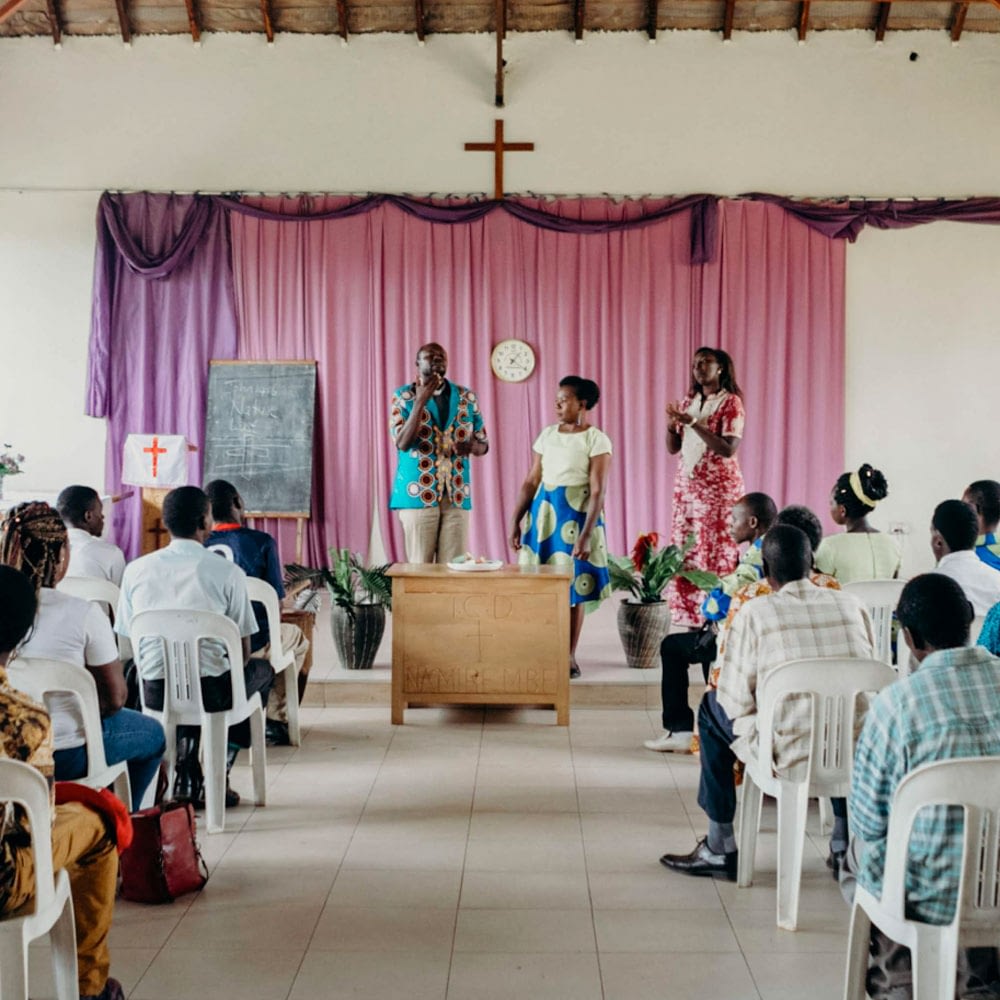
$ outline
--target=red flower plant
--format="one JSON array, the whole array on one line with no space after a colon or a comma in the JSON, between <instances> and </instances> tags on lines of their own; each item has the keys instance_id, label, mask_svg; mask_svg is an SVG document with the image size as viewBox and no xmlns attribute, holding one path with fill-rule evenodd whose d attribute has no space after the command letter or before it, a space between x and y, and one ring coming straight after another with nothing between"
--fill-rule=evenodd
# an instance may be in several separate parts
<instances>
[{"instance_id":1,"label":"red flower plant","mask_svg":"<svg viewBox=\"0 0 1000 1000\"><path fill-rule=\"evenodd\" d=\"M643 573L650 554L656 550L659 545L659 536L657 532L651 532L639 535L633 549L631 557L633 565L638 573Z\"/></svg>"}]
</instances>

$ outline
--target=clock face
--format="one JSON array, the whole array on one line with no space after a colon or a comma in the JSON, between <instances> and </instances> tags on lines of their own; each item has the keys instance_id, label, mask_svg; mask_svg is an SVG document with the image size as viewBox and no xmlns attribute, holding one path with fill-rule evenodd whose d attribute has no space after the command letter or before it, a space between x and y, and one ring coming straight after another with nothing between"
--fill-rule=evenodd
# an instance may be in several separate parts
<instances>
[{"instance_id":1,"label":"clock face","mask_svg":"<svg viewBox=\"0 0 1000 1000\"><path fill-rule=\"evenodd\" d=\"M508 339L497 344L491 353L491 367L496 376L502 380L509 382L518 382L526 380L534 370L535 364L535 356L534 351L528 343L515 339Z\"/></svg>"}]
</instances>

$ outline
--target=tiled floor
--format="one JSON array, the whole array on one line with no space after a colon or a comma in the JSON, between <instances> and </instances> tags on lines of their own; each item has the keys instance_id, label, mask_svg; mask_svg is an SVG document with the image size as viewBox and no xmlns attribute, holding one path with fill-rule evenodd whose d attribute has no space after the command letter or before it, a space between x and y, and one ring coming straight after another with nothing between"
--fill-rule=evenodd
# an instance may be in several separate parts
<instances>
[{"instance_id":1,"label":"tiled floor","mask_svg":"<svg viewBox=\"0 0 1000 1000\"><path fill-rule=\"evenodd\" d=\"M213 875L202 892L161 908L120 902L112 935L113 969L131 997L146 1000L305 1000L348 997L378 1000L553 998L628 1000L691 998L823 1000L840 995L848 913L823 863L824 850L817 836L807 846L799 932L778 931L774 924L774 814L765 810L754 888L676 876L657 864L663 851L687 851L706 824L695 803L698 758L651 754L640 743L658 730L656 713L642 710L574 709L569 729L554 726L552 712L467 709L410 709L405 727L391 727L387 706L306 709L304 746L270 751L268 807L241 806L227 815L227 833L201 838ZM32 998L51 996L43 947L33 955ZM234 773L235 788L249 793L250 772L242 759Z\"/></svg>"}]
</instances>

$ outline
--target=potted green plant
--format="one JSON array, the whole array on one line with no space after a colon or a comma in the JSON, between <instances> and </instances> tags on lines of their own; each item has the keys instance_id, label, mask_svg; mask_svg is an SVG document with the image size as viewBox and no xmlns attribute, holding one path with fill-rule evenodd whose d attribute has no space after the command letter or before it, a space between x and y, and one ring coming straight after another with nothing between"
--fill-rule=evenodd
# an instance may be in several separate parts
<instances>
[{"instance_id":1,"label":"potted green plant","mask_svg":"<svg viewBox=\"0 0 1000 1000\"><path fill-rule=\"evenodd\" d=\"M349 549L330 547L330 567L314 569L296 564L285 565L285 574L289 589L325 585L332 598L331 627L333 637L342 666L346 669L371 669L384 633L386 611L391 609L391 578L386 574L390 564L365 566L359 554L351 553Z\"/></svg>"},{"instance_id":2,"label":"potted green plant","mask_svg":"<svg viewBox=\"0 0 1000 1000\"><path fill-rule=\"evenodd\" d=\"M0 455L0 499L3 499L3 487L5 477L22 473L21 466L25 460L24 455L11 451L12 446L8 443L3 445L6 450Z\"/></svg>"},{"instance_id":3,"label":"potted green plant","mask_svg":"<svg viewBox=\"0 0 1000 1000\"><path fill-rule=\"evenodd\" d=\"M659 547L659 533L651 532L639 536L630 556L608 556L611 589L628 591L630 596L622 600L618 608L617 623L628 666L635 668L653 668L659 663L659 645L670 630L670 613L668 604L663 598L663 591L674 577L683 577L702 590L709 590L718 585L720 579L716 574L685 565L685 558L695 543L695 534L689 534L681 547L673 544Z\"/></svg>"}]
</instances>

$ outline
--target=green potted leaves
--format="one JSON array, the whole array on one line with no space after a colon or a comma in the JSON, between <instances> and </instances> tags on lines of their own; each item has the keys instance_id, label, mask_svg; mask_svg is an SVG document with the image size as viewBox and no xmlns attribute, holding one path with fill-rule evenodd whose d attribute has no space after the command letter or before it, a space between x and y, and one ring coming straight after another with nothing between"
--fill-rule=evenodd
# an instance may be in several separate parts
<instances>
[{"instance_id":1,"label":"green potted leaves","mask_svg":"<svg viewBox=\"0 0 1000 1000\"><path fill-rule=\"evenodd\" d=\"M359 554L351 553L348 548L333 548L329 550L331 567L314 569L296 564L285 565L286 580L290 589L306 585L316 587L324 584L332 597L331 629L341 663L345 669L371 669L384 633L386 610L391 610L391 580L387 574L388 565L365 566Z\"/></svg>"},{"instance_id":2,"label":"green potted leaves","mask_svg":"<svg viewBox=\"0 0 1000 1000\"><path fill-rule=\"evenodd\" d=\"M639 536L630 557L610 555L609 560L610 582L613 590L629 591L630 596L621 601L616 618L628 666L636 668L652 668L659 664L659 645L670 630L670 607L663 598L663 592L671 580L680 576L703 590L710 590L720 582L715 573L684 566L685 557L695 543L695 534L689 534L682 546L670 545L659 547L659 533L651 532Z\"/></svg>"}]
</instances>

